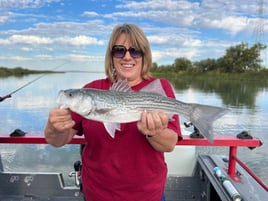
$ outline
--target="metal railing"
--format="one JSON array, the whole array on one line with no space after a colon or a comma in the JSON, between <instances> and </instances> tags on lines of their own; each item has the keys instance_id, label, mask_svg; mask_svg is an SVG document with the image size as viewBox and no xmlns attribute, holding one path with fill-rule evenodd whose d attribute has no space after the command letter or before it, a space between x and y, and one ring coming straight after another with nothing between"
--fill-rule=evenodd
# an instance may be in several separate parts
<instances>
[{"instance_id":1,"label":"metal railing","mask_svg":"<svg viewBox=\"0 0 268 201\"><path fill-rule=\"evenodd\" d=\"M214 142L210 143L207 139L203 138L192 138L187 135L183 135L183 140L177 142L177 146L220 146L229 147L229 154L228 173L229 177L235 180L236 176L236 164L238 163L243 168L268 192L268 186L253 172L240 160L237 157L237 151L238 147L247 147L251 149L261 146L262 142L258 138L246 139L240 139L236 137L232 136L214 136ZM18 136L11 137L8 135L0 135L0 143L21 144L45 144L47 143L43 135L39 134L27 134L26 136L22 136L16 137ZM75 136L69 144L85 144L85 139L81 136Z\"/></svg>"}]
</instances>

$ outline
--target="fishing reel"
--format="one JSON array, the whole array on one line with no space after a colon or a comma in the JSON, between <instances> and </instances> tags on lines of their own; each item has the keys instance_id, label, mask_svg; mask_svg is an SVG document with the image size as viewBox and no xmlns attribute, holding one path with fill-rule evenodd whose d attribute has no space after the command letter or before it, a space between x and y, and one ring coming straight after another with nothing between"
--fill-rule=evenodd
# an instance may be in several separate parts
<instances>
[{"instance_id":1,"label":"fishing reel","mask_svg":"<svg viewBox=\"0 0 268 201\"><path fill-rule=\"evenodd\" d=\"M69 177L74 177L75 181L75 185L78 187L80 187L81 193L82 191L81 173L82 165L81 161L76 161L74 164L74 171L73 171L69 173Z\"/></svg>"},{"instance_id":2,"label":"fishing reel","mask_svg":"<svg viewBox=\"0 0 268 201\"><path fill-rule=\"evenodd\" d=\"M197 128L196 125L195 127L191 121L187 121L189 122L184 122L184 126L187 128L191 127L192 125L194 130L190 135L190 137L193 138L204 138L204 137Z\"/></svg>"}]
</instances>

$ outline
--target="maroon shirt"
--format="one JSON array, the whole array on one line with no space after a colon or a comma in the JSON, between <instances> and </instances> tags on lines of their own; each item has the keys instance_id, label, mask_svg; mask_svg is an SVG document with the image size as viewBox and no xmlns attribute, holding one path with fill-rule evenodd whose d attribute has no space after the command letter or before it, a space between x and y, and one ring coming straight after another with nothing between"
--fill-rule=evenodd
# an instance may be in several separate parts
<instances>
[{"instance_id":1,"label":"maroon shirt","mask_svg":"<svg viewBox=\"0 0 268 201\"><path fill-rule=\"evenodd\" d=\"M73 112L73 118L77 124L73 128L77 130L79 135L85 134L86 144L82 154L82 179L83 191L86 201L136 201L140 200L153 201L159 201L163 194L167 173L167 168L164 159L164 153L155 150L150 144L144 135L140 133L137 128L137 122L127 123L121 124L121 131L116 131L115 138L112 138L105 129L103 123L86 119ZM100 79L85 85L85 88L94 88L108 90L112 83L107 79ZM181 138L181 133L179 125L178 116L174 115L174 121L169 122L168 127L178 133L179 141ZM176 98L169 82L165 79L161 79L161 83L168 97ZM149 80L145 80L131 89L138 91L157 78L152 78Z\"/></svg>"}]
</instances>

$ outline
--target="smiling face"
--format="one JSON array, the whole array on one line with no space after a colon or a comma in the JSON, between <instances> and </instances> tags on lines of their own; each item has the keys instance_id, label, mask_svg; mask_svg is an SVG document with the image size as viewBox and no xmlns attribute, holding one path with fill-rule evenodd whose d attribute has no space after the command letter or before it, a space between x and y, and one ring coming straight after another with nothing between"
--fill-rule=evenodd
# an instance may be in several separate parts
<instances>
[{"instance_id":1,"label":"smiling face","mask_svg":"<svg viewBox=\"0 0 268 201\"><path fill-rule=\"evenodd\" d=\"M141 82L143 79L141 75L143 63L143 57L134 58L131 56L129 51L126 51L126 52L124 56L125 57L119 58L113 56L113 63L117 74L117 78L120 79L127 79L128 81L130 86L133 86ZM132 46L132 45L129 41L126 34L122 33L117 39L115 45L121 45L125 47L128 49L134 46ZM138 48L136 47L134 47L134 48Z\"/></svg>"},{"instance_id":2,"label":"smiling face","mask_svg":"<svg viewBox=\"0 0 268 201\"><path fill-rule=\"evenodd\" d=\"M130 86L134 86L143 80L149 79L151 77L149 69L152 65L152 56L149 42L147 38L141 28L134 24L128 24L126 23L118 25L113 29L107 48L105 58L105 72L107 77L111 82L115 82L119 79L128 79Z\"/></svg>"}]
</instances>

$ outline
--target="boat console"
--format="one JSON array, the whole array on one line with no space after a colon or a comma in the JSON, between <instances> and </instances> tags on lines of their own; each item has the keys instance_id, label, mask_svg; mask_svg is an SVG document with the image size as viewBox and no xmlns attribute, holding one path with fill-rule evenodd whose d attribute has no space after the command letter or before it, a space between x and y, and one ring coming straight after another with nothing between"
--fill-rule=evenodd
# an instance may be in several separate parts
<instances>
[{"instance_id":1,"label":"boat console","mask_svg":"<svg viewBox=\"0 0 268 201\"><path fill-rule=\"evenodd\" d=\"M84 201L83 196L81 192L79 187L74 186L70 187L69 186L65 186L62 174L60 173L54 173L32 172L31 173L25 172L4 172L1 169L0 174L0 200L3 201Z\"/></svg>"}]
</instances>

